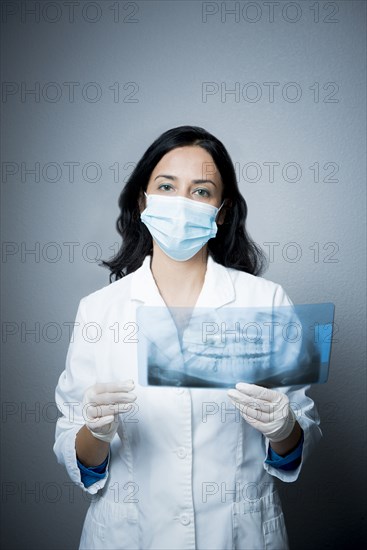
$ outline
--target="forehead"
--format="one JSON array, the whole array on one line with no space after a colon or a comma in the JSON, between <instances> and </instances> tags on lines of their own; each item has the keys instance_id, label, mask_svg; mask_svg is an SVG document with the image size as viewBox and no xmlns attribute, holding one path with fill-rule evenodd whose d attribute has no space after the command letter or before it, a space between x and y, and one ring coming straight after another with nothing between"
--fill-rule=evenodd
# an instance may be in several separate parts
<instances>
[{"instance_id":1,"label":"forehead","mask_svg":"<svg viewBox=\"0 0 367 550\"><path fill-rule=\"evenodd\" d=\"M214 178L220 181L220 174L210 153L199 146L187 146L173 149L163 156L152 172L153 177L160 173L178 176L191 175L193 179L199 179L205 177L203 176Z\"/></svg>"}]
</instances>

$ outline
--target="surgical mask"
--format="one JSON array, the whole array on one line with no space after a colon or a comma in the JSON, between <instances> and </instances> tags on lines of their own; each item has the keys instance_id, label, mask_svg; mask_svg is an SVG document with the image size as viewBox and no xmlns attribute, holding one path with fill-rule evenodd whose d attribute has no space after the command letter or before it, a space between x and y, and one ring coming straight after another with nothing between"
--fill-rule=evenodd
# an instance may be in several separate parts
<instances>
[{"instance_id":1,"label":"surgical mask","mask_svg":"<svg viewBox=\"0 0 367 550\"><path fill-rule=\"evenodd\" d=\"M216 216L223 203L218 208L208 204L178 196L172 197L144 193L147 199L147 206L141 214L141 219L154 239L167 256L177 261L185 261L193 257L206 243L210 239L216 236L217 231Z\"/></svg>"}]
</instances>

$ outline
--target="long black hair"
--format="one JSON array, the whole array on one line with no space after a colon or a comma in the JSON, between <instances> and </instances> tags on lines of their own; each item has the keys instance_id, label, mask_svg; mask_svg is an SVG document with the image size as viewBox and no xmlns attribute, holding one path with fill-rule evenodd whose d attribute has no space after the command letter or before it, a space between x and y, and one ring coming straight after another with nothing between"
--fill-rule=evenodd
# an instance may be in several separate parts
<instances>
[{"instance_id":1,"label":"long black hair","mask_svg":"<svg viewBox=\"0 0 367 550\"><path fill-rule=\"evenodd\" d=\"M216 237L208 240L208 252L217 263L256 275L262 274L266 264L266 257L260 247L253 242L246 230L247 204L240 192L237 184L235 170L231 159L223 144L215 137L204 129L196 126L181 126L169 130L160 135L146 151L137 164L121 193L118 201L120 213L116 223L116 228L122 239L121 247L115 256L107 261L103 261L99 264L110 269L110 282L117 280L139 268L148 254L152 254L153 248L152 238L146 226L140 221L139 197L146 190L152 171L164 155L175 148L186 146L200 146L210 154L221 176L223 184L223 196L225 215L224 223L218 226Z\"/></svg>"}]
</instances>

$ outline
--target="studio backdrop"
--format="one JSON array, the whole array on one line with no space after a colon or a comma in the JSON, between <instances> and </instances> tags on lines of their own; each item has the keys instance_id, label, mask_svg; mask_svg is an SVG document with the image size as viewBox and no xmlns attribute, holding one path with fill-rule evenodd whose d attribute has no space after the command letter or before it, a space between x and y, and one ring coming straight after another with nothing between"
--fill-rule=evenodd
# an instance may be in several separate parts
<instances>
[{"instance_id":1,"label":"studio backdrop","mask_svg":"<svg viewBox=\"0 0 367 550\"><path fill-rule=\"evenodd\" d=\"M295 304L334 303L335 313L329 382L312 385L310 392L318 407L324 437L295 484L279 484L291 548L360 548L364 539L366 373L365 368L365 328L366 52L366 3L362 1L164 1L36 1L6 0L1 5L2 45L1 88L2 297L1 437L2 543L7 550L60 550L77 548L89 498L72 484L52 451L57 416L53 392L63 368L79 299L109 283L109 272L97 264L115 254L120 244L115 227L118 196L139 158L156 137L170 128L186 124L204 127L224 143L235 165L239 187L248 204L248 230L269 257L265 277L282 285Z\"/></svg>"}]
</instances>

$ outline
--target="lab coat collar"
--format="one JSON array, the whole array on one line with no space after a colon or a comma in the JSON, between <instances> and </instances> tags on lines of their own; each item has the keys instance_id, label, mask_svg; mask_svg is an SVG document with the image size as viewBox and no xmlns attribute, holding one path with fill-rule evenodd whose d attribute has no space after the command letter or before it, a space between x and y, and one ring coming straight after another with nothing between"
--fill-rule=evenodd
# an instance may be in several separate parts
<instances>
[{"instance_id":1,"label":"lab coat collar","mask_svg":"<svg viewBox=\"0 0 367 550\"><path fill-rule=\"evenodd\" d=\"M208 255L206 272L203 286L195 307L205 307L218 308L235 300L235 289L231 278L227 268L214 261L212 257ZM151 255L147 255L144 260L142 266L135 271L132 276L131 291L131 298L153 306L164 306L166 305L159 291L150 268L151 259Z\"/></svg>"}]
</instances>

